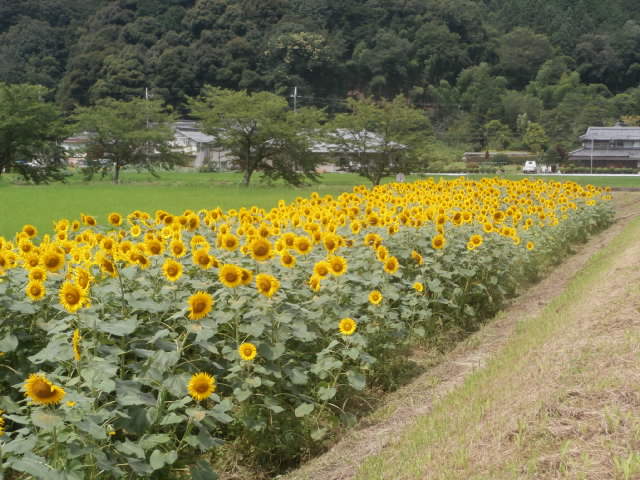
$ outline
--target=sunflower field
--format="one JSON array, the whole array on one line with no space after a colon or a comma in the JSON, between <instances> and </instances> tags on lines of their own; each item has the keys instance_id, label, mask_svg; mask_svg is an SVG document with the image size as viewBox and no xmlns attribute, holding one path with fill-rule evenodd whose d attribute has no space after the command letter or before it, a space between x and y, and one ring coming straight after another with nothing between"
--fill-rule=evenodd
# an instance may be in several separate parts
<instances>
[{"instance_id":1,"label":"sunflower field","mask_svg":"<svg viewBox=\"0 0 640 480\"><path fill-rule=\"evenodd\" d=\"M371 385L393 385L391 365L404 355L408 346L453 329L471 331L500 308L523 282L534 277L592 233L607 226L614 218L607 190L573 183L492 179L473 181L462 179L391 184L368 189L361 186L335 197L314 195L287 204L282 201L269 211L255 207L224 212L217 208L173 214L165 211L113 213L101 222L89 215L56 221L54 233L41 235L29 224L12 238L0 241L0 477L56 479L130 478L217 478L210 460L231 444L254 462L291 461L355 418L362 407L363 392Z\"/></svg>"}]
</instances>

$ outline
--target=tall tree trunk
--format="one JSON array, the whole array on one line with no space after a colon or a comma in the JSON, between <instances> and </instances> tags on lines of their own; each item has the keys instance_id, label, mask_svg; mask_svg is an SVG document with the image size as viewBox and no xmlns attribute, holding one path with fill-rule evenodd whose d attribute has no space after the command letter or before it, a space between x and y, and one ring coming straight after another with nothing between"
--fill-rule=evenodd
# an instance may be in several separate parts
<instances>
[{"instance_id":1,"label":"tall tree trunk","mask_svg":"<svg viewBox=\"0 0 640 480\"><path fill-rule=\"evenodd\" d=\"M116 162L114 166L114 171L113 182L114 184L118 184L119 182L120 166L119 162Z\"/></svg>"},{"instance_id":2,"label":"tall tree trunk","mask_svg":"<svg viewBox=\"0 0 640 480\"><path fill-rule=\"evenodd\" d=\"M252 163L251 154L251 142L247 140L246 145L246 156L245 169L242 182L242 186L247 187L249 186L250 179L253 172L254 167Z\"/></svg>"}]
</instances>

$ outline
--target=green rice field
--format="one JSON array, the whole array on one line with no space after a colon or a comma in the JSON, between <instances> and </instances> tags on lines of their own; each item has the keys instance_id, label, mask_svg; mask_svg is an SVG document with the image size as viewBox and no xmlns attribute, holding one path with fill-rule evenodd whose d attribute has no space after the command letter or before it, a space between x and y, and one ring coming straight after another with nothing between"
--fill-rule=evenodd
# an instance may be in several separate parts
<instances>
[{"instance_id":1,"label":"green rice field","mask_svg":"<svg viewBox=\"0 0 640 480\"><path fill-rule=\"evenodd\" d=\"M159 179L150 174L126 171L123 175L122 184L114 185L108 179L85 182L80 175L71 176L65 184L31 185L21 184L15 177L8 175L0 176L0 236L11 237L27 223L33 224L43 233L51 231L53 221L62 218L77 219L81 213L95 215L100 223L106 221L106 215L114 211L125 214L137 209L152 212L160 208L177 214L187 209L216 208L228 209L254 205L266 208L273 207L281 198L288 202L299 196L307 197L311 192L334 195L350 190L356 185L370 183L362 177L348 173L325 174L320 177L320 183L306 187L296 188L279 183L268 185L260 182L258 176L252 177L252 184L248 189L238 185L242 176L238 173L208 173L165 171L159 173ZM624 187L640 187L640 177L558 177L545 175L536 178L550 179L563 181L570 180L583 184L589 183L599 186ZM517 175L504 176L510 179L523 178ZM410 176L409 181L420 177Z\"/></svg>"}]
</instances>

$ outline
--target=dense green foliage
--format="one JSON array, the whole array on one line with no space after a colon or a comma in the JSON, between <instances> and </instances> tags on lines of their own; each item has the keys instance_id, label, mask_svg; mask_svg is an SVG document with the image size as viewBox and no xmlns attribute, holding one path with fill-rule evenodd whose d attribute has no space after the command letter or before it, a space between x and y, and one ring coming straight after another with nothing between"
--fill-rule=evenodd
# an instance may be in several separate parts
<instances>
[{"instance_id":1,"label":"dense green foliage","mask_svg":"<svg viewBox=\"0 0 640 480\"><path fill-rule=\"evenodd\" d=\"M113 182L118 184L121 169L126 166L132 166L139 169L147 169L153 173L157 167L170 168L183 160L183 156L173 151L171 145L174 135L171 125L174 117L165 112L161 100L134 99L128 101L109 99L101 99L95 106L78 108L75 117L78 129L91 132L86 149L86 162L85 171L90 179L96 171L101 171L104 175L113 171Z\"/></svg>"},{"instance_id":2,"label":"dense green foliage","mask_svg":"<svg viewBox=\"0 0 640 480\"><path fill-rule=\"evenodd\" d=\"M545 148L561 161L587 125L609 124L620 116L637 113L640 105L640 5L629 0L568 2L564 0L342 0L113 0L43 0L4 3L0 8L0 82L41 84L53 89L52 97L68 112L78 105L86 106L106 97L124 100L142 96L145 88L185 114L187 97L197 97L205 85L237 90L268 91L287 96L298 86L298 106L327 107L329 114L346 110L345 99L351 91L390 99L400 94L430 111L438 138L473 149L494 146L523 148L528 120L541 124L549 139ZM505 126L486 125L495 119Z\"/></svg>"},{"instance_id":3,"label":"dense green foliage","mask_svg":"<svg viewBox=\"0 0 640 480\"><path fill-rule=\"evenodd\" d=\"M63 178L64 154L59 142L67 133L63 123L62 114L56 106L43 100L47 88L35 85L9 85L0 82L0 174L13 168L24 177L37 183L50 180L59 180Z\"/></svg>"}]
</instances>

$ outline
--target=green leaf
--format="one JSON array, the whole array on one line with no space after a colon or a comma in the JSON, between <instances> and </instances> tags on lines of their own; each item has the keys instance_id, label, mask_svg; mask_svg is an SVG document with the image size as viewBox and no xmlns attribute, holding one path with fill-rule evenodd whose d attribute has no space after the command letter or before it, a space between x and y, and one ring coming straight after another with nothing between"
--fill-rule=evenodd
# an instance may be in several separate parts
<instances>
[{"instance_id":1,"label":"green leaf","mask_svg":"<svg viewBox=\"0 0 640 480\"><path fill-rule=\"evenodd\" d=\"M60 478L60 475L49 467L44 458L31 454L31 455L23 457L11 464L11 469L31 475L38 479L45 480L56 480Z\"/></svg>"},{"instance_id":2,"label":"green leaf","mask_svg":"<svg viewBox=\"0 0 640 480\"><path fill-rule=\"evenodd\" d=\"M3 353L14 351L18 345L18 341L17 337L9 333L4 337L0 341L0 352L5 352Z\"/></svg>"},{"instance_id":3,"label":"green leaf","mask_svg":"<svg viewBox=\"0 0 640 480\"><path fill-rule=\"evenodd\" d=\"M162 444L169 442L172 438L166 434L149 434L144 436L140 441L140 445L144 450L148 450Z\"/></svg>"},{"instance_id":4,"label":"green leaf","mask_svg":"<svg viewBox=\"0 0 640 480\"><path fill-rule=\"evenodd\" d=\"M49 361L57 361L55 362L71 360L73 357L73 352L67 338L59 337L52 338L44 349L33 355L27 358L32 362L36 364L40 364Z\"/></svg>"},{"instance_id":5,"label":"green leaf","mask_svg":"<svg viewBox=\"0 0 640 480\"><path fill-rule=\"evenodd\" d=\"M351 370L347 372L347 378L350 385L356 390L361 391L365 388L366 384L366 379L364 375L358 372Z\"/></svg>"},{"instance_id":6,"label":"green leaf","mask_svg":"<svg viewBox=\"0 0 640 480\"><path fill-rule=\"evenodd\" d=\"M308 376L306 372L302 369L297 367L295 367L287 371L289 377L294 385L305 385L308 381Z\"/></svg>"},{"instance_id":7,"label":"green leaf","mask_svg":"<svg viewBox=\"0 0 640 480\"><path fill-rule=\"evenodd\" d=\"M123 406L144 405L151 405L155 404L155 399L153 395L149 393L143 392L140 389L140 384L134 381L128 380L122 380L116 379L116 392L118 404Z\"/></svg>"},{"instance_id":8,"label":"green leaf","mask_svg":"<svg viewBox=\"0 0 640 480\"><path fill-rule=\"evenodd\" d=\"M49 413L45 411L35 411L31 416L34 425L46 431L50 431L57 427L63 425L63 421L61 417L57 415Z\"/></svg>"},{"instance_id":9,"label":"green leaf","mask_svg":"<svg viewBox=\"0 0 640 480\"><path fill-rule=\"evenodd\" d=\"M95 439L99 440L103 440L107 438L107 436L104 428L99 425L90 416L80 421L75 424L79 429L87 433Z\"/></svg>"},{"instance_id":10,"label":"green leaf","mask_svg":"<svg viewBox=\"0 0 640 480\"><path fill-rule=\"evenodd\" d=\"M294 412L295 416L300 418L305 416L311 413L314 409L314 405L309 403L303 403L297 407Z\"/></svg>"},{"instance_id":11,"label":"green leaf","mask_svg":"<svg viewBox=\"0 0 640 480\"><path fill-rule=\"evenodd\" d=\"M11 311L27 315L33 314L37 312L35 306L28 301L24 301L20 302L12 302L8 305L8 309Z\"/></svg>"},{"instance_id":12,"label":"green leaf","mask_svg":"<svg viewBox=\"0 0 640 480\"><path fill-rule=\"evenodd\" d=\"M316 441L318 441L325 437L325 436L327 432L327 428L321 428L316 430L311 433L311 438Z\"/></svg>"},{"instance_id":13,"label":"green leaf","mask_svg":"<svg viewBox=\"0 0 640 480\"><path fill-rule=\"evenodd\" d=\"M122 453L126 455L133 455L140 459L145 459L145 453L143 448L139 445L129 440L124 441L126 442L122 442L116 445L116 449Z\"/></svg>"},{"instance_id":14,"label":"green leaf","mask_svg":"<svg viewBox=\"0 0 640 480\"><path fill-rule=\"evenodd\" d=\"M184 416L171 412L166 415L164 415L160 423L160 425L170 425L180 423L186 420Z\"/></svg>"},{"instance_id":15,"label":"green leaf","mask_svg":"<svg viewBox=\"0 0 640 480\"><path fill-rule=\"evenodd\" d=\"M286 349L284 343L277 343L274 345L265 345L267 344L261 346L261 353L266 359L271 361L275 360L280 357L285 353Z\"/></svg>"},{"instance_id":16,"label":"green leaf","mask_svg":"<svg viewBox=\"0 0 640 480\"><path fill-rule=\"evenodd\" d=\"M164 453L157 449L152 452L150 457L149 462L151 466L155 471L161 468L165 465L170 465L174 463L177 459L177 453L174 451Z\"/></svg>"},{"instance_id":17,"label":"green leaf","mask_svg":"<svg viewBox=\"0 0 640 480\"><path fill-rule=\"evenodd\" d=\"M133 317L127 319L116 321L105 321L96 323L96 328L100 331L116 336L122 337L123 336L127 336L133 333L136 329L138 325L138 320Z\"/></svg>"},{"instance_id":18,"label":"green leaf","mask_svg":"<svg viewBox=\"0 0 640 480\"><path fill-rule=\"evenodd\" d=\"M337 392L336 388L332 387L320 387L318 390L318 398L323 401L327 401L329 400L335 396Z\"/></svg>"},{"instance_id":19,"label":"green leaf","mask_svg":"<svg viewBox=\"0 0 640 480\"><path fill-rule=\"evenodd\" d=\"M242 402L248 399L252 394L253 393L249 390L241 389L240 388L236 388L233 393L239 402Z\"/></svg>"},{"instance_id":20,"label":"green leaf","mask_svg":"<svg viewBox=\"0 0 640 480\"><path fill-rule=\"evenodd\" d=\"M191 466L191 480L218 480L218 476L216 472L211 468L210 464L203 460L198 460L195 465Z\"/></svg>"},{"instance_id":21,"label":"green leaf","mask_svg":"<svg viewBox=\"0 0 640 480\"><path fill-rule=\"evenodd\" d=\"M280 406L278 402L274 399L268 396L264 398L264 403L267 408L275 413L280 413L284 411L284 408Z\"/></svg>"}]
</instances>

